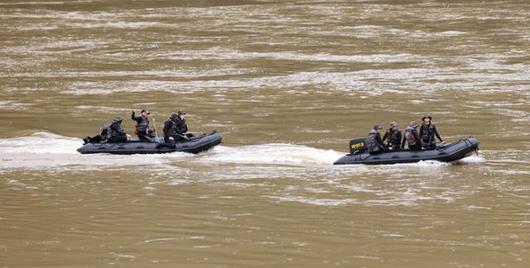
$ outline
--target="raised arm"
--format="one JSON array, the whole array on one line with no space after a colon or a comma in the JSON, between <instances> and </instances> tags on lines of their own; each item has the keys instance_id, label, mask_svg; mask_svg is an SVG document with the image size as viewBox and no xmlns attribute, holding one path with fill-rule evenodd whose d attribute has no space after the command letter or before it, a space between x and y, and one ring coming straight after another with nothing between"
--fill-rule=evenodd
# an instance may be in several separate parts
<instances>
[{"instance_id":1,"label":"raised arm","mask_svg":"<svg viewBox=\"0 0 530 268\"><path fill-rule=\"evenodd\" d=\"M137 122L138 124L141 120L141 119L140 117L136 117L135 114L134 110L133 110L131 115L131 119Z\"/></svg>"}]
</instances>

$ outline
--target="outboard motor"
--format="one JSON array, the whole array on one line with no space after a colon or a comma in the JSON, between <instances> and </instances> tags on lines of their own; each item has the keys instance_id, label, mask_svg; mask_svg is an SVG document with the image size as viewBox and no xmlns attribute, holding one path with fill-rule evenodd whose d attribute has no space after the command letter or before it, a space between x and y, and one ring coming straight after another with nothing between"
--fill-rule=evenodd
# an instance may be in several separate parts
<instances>
[{"instance_id":1,"label":"outboard motor","mask_svg":"<svg viewBox=\"0 0 530 268\"><path fill-rule=\"evenodd\" d=\"M355 138L351 140L350 139L349 146L350 154L358 154L363 152L366 150L365 143L365 138Z\"/></svg>"}]
</instances>

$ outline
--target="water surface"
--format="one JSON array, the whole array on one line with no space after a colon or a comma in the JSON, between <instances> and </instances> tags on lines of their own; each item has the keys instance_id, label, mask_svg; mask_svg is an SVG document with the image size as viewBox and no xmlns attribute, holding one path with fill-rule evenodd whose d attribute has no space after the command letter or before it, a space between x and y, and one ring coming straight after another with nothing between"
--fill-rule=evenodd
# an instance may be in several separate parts
<instances>
[{"instance_id":1,"label":"water surface","mask_svg":"<svg viewBox=\"0 0 530 268\"><path fill-rule=\"evenodd\" d=\"M523 1L259 1L4 1L0 2L0 208L0 267L155 267L332 267L527 267L530 262L530 183L529 152L530 114L529 3ZM80 155L75 151L81 144L81 137L94 133L116 114L128 118L131 109L153 109L158 129L175 109L186 109L191 130L200 133L216 129L224 135L224 144L199 155L180 153L144 156ZM424 113L431 113L443 139L450 142L472 135L482 141L480 153L455 163L424 162L403 165L334 167L331 163L346 152L349 138L364 136L374 124L398 121L403 129L410 120L418 121ZM132 133L133 122L125 119L124 127Z\"/></svg>"}]
</instances>

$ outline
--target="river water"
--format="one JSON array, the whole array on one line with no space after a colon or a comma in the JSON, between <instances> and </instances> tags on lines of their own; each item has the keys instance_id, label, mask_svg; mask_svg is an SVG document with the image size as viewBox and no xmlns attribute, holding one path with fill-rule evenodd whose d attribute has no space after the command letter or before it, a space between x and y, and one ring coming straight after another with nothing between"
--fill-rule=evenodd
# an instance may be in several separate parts
<instances>
[{"instance_id":1,"label":"river water","mask_svg":"<svg viewBox=\"0 0 530 268\"><path fill-rule=\"evenodd\" d=\"M26 1L3 0L0 9L0 267L475 267L527 267L530 263L530 4L526 1L206 1L132 0ZM143 156L81 155L74 151L82 144L81 137L98 132L99 127L117 115L128 118L131 109L148 108L154 112L157 128L175 109L186 109L192 132L221 131L225 143L198 156L182 153ZM411 120L418 121L424 113L431 113L442 137L449 142L472 135L481 140L480 153L452 164L436 162L380 166L332 166L333 161L346 153L349 138L365 136L373 124L398 121L402 128ZM132 133L133 122L125 119L125 128Z\"/></svg>"}]
</instances>

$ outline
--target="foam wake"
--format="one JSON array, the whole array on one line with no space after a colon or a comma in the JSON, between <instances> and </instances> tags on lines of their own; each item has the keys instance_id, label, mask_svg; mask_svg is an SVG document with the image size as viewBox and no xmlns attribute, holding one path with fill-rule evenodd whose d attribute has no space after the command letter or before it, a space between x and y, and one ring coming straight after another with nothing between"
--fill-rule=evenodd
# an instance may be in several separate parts
<instances>
[{"instance_id":1,"label":"foam wake","mask_svg":"<svg viewBox=\"0 0 530 268\"><path fill-rule=\"evenodd\" d=\"M162 158L156 155L135 155L131 156L109 155L105 154L101 155L81 155L76 151L82 144L82 140L78 138L67 137L45 132L38 132L28 136L4 139L0 139L0 169L11 169L16 168L31 169L46 169L63 168L67 166L74 166L80 168L91 168L105 166L119 166L165 164L173 157L185 157L185 153L177 153L169 157Z\"/></svg>"},{"instance_id":2,"label":"foam wake","mask_svg":"<svg viewBox=\"0 0 530 268\"><path fill-rule=\"evenodd\" d=\"M236 147L216 146L211 153L201 158L201 161L209 161L227 163L256 164L267 164L276 165L280 164L287 165L302 165L323 164L330 165L344 154L331 150L327 150L310 147L302 145L298 145L279 143L273 144L251 145Z\"/></svg>"},{"instance_id":3,"label":"foam wake","mask_svg":"<svg viewBox=\"0 0 530 268\"><path fill-rule=\"evenodd\" d=\"M83 144L80 138L67 137L45 132L38 132L29 136L0 139L0 169L52 169L68 167L79 169L99 169L103 166L113 167L136 166L155 166L159 168L166 167L170 169L179 168L181 161L197 165L225 164L246 165L311 167L318 166L331 168L334 161L341 157L345 153L300 145L284 143L279 143L231 147L220 145L207 152L196 155L179 152L167 154L137 155L125 155L97 154L83 155L75 151ZM446 166L449 164L435 161L422 161L418 163L387 165L369 168L372 172L376 170L383 171L413 167L424 167L429 168ZM485 161L481 156L472 156L462 160L458 163L479 163ZM358 172L367 169L360 166L344 166L335 168L343 170L349 170L353 168Z\"/></svg>"},{"instance_id":4,"label":"foam wake","mask_svg":"<svg viewBox=\"0 0 530 268\"><path fill-rule=\"evenodd\" d=\"M237 147L218 146L208 152L196 155L179 152L159 155L130 155L126 156L105 154L81 155L76 150L83 144L80 138L67 137L45 132L38 132L29 136L0 139L0 169L11 169L15 168L32 169L46 169L63 168L69 166L77 168L99 168L103 166L124 167L122 166L163 165L177 167L180 160L200 164L216 162L221 163L279 165L300 165L298 166L321 164L330 165L343 154L332 150L318 149L301 145L283 144L273 144L253 145Z\"/></svg>"},{"instance_id":5,"label":"foam wake","mask_svg":"<svg viewBox=\"0 0 530 268\"><path fill-rule=\"evenodd\" d=\"M456 163L461 164L473 164L482 163L486 162L486 159L481 155L472 155L465 158L461 159L457 161L456 162Z\"/></svg>"}]
</instances>

